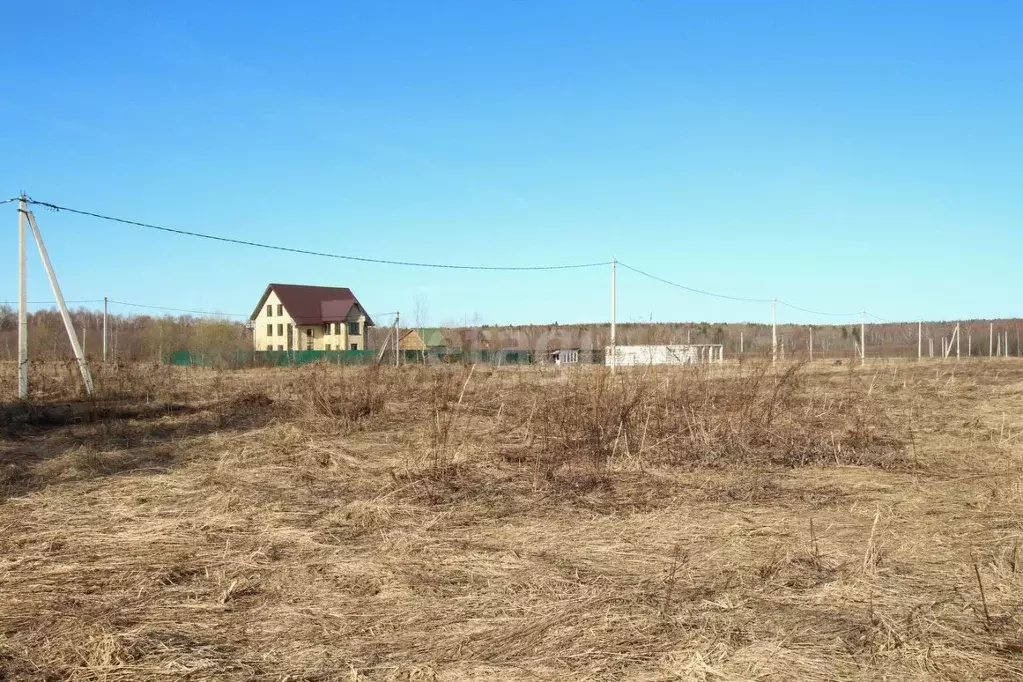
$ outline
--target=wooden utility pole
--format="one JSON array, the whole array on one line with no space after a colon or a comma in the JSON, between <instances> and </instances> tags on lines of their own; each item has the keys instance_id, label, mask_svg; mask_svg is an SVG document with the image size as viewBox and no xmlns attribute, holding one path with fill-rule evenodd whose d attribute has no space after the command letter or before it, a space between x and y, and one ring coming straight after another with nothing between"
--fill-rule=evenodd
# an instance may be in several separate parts
<instances>
[{"instance_id":1,"label":"wooden utility pole","mask_svg":"<svg viewBox=\"0 0 1023 682\"><path fill-rule=\"evenodd\" d=\"M26 230L27 198L23 195L19 198L18 219L19 241L19 303L18 326L18 353L19 399L28 400L28 338L27 305L26 241L27 235Z\"/></svg>"}]
</instances>

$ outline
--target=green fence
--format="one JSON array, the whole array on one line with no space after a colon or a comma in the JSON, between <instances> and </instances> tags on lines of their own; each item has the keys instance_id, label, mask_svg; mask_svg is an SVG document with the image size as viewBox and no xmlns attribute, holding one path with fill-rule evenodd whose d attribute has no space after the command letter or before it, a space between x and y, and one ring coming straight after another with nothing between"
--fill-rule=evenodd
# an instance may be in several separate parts
<instances>
[{"instance_id":1,"label":"green fence","mask_svg":"<svg viewBox=\"0 0 1023 682\"><path fill-rule=\"evenodd\" d=\"M235 368L254 367L280 367L318 363L345 365L369 365L375 362L377 350L341 351L238 351L222 353L208 353L185 350L179 350L169 354L166 359L168 364L180 366L229 367ZM415 363L523 365L546 361L547 355L526 349L471 350L431 349L427 351L401 351L404 364L417 364ZM582 364L603 364L603 354L599 352L587 352L579 356ZM394 351L386 351L381 363L394 364Z\"/></svg>"},{"instance_id":2,"label":"green fence","mask_svg":"<svg viewBox=\"0 0 1023 682\"><path fill-rule=\"evenodd\" d=\"M276 367L319 363L357 365L373 364L376 352L372 350L343 351L238 351L231 353L205 353L186 350L179 350L169 354L167 358L168 364L179 366L203 366L208 367L219 366L242 367Z\"/></svg>"}]
</instances>

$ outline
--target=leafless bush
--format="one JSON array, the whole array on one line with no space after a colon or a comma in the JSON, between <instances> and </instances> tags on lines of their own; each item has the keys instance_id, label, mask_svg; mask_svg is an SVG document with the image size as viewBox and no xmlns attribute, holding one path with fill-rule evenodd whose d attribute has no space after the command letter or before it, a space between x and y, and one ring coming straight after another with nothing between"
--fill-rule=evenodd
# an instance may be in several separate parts
<instances>
[{"instance_id":1,"label":"leafless bush","mask_svg":"<svg viewBox=\"0 0 1023 682\"><path fill-rule=\"evenodd\" d=\"M382 412L386 406L389 387L385 374L376 367L363 370L344 368L340 371L316 367L309 372L299 398L301 402L298 408L304 407L310 416L310 422L343 433L347 433L361 426L370 418Z\"/></svg>"},{"instance_id":2,"label":"leafless bush","mask_svg":"<svg viewBox=\"0 0 1023 682\"><path fill-rule=\"evenodd\" d=\"M579 375L564 386L547 386L541 391L534 465L549 476L569 468L598 472L612 458L630 458L645 464L706 467L776 465L791 467L854 464L886 468L908 466L900 432L882 410L873 404L863 389L851 385L827 391L805 389L801 380L805 365L797 362L775 373L768 362L748 363L733 374L716 374L708 368L683 368L669 374L650 375L639 372L625 372L614 378L603 370Z\"/></svg>"}]
</instances>

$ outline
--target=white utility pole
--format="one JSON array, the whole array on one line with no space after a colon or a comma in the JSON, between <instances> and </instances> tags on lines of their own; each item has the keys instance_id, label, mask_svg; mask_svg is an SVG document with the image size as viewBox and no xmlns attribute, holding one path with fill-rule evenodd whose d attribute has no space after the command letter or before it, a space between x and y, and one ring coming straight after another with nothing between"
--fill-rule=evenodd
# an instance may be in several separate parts
<instances>
[{"instance_id":1,"label":"white utility pole","mask_svg":"<svg viewBox=\"0 0 1023 682\"><path fill-rule=\"evenodd\" d=\"M777 323L777 298L772 299L772 362L776 362L778 354Z\"/></svg>"},{"instance_id":2,"label":"white utility pole","mask_svg":"<svg viewBox=\"0 0 1023 682\"><path fill-rule=\"evenodd\" d=\"M18 326L18 357L19 399L28 400L28 339L27 306L26 240L27 236L25 223L27 211L27 203L26 198L23 194L19 199L18 218L19 242L19 303Z\"/></svg>"},{"instance_id":3,"label":"white utility pole","mask_svg":"<svg viewBox=\"0 0 1023 682\"><path fill-rule=\"evenodd\" d=\"M87 394L92 395L94 391L93 382L84 353L76 333L68 310L34 216L31 212L27 212L27 217L31 228L56 300L77 361L82 375Z\"/></svg>"},{"instance_id":4,"label":"white utility pole","mask_svg":"<svg viewBox=\"0 0 1023 682\"><path fill-rule=\"evenodd\" d=\"M861 365L865 365L865 318L866 314L864 310L861 314L861 330L860 339L861 361Z\"/></svg>"},{"instance_id":5,"label":"white utility pole","mask_svg":"<svg viewBox=\"0 0 1023 682\"><path fill-rule=\"evenodd\" d=\"M956 346L957 362L960 357L960 325L958 322L955 329L955 338Z\"/></svg>"},{"instance_id":6,"label":"white utility pole","mask_svg":"<svg viewBox=\"0 0 1023 682\"><path fill-rule=\"evenodd\" d=\"M400 311L395 313L395 361L396 367L400 365L399 342L399 333Z\"/></svg>"},{"instance_id":7,"label":"white utility pole","mask_svg":"<svg viewBox=\"0 0 1023 682\"><path fill-rule=\"evenodd\" d=\"M933 349L934 351L933 337L929 337L928 342L929 340L929 357L933 359Z\"/></svg>"},{"instance_id":8,"label":"white utility pole","mask_svg":"<svg viewBox=\"0 0 1023 682\"><path fill-rule=\"evenodd\" d=\"M610 341L611 351L611 369L613 375L615 373L617 364L616 339L617 294L616 281L616 257L612 260L611 283L611 337Z\"/></svg>"},{"instance_id":9,"label":"white utility pole","mask_svg":"<svg viewBox=\"0 0 1023 682\"><path fill-rule=\"evenodd\" d=\"M922 359L922 321L918 321L918 360Z\"/></svg>"},{"instance_id":10,"label":"white utility pole","mask_svg":"<svg viewBox=\"0 0 1023 682\"><path fill-rule=\"evenodd\" d=\"M104 300L103 320L102 331L102 355L104 364L108 363L108 299L105 295Z\"/></svg>"},{"instance_id":11,"label":"white utility pole","mask_svg":"<svg viewBox=\"0 0 1023 682\"><path fill-rule=\"evenodd\" d=\"M972 357L972 333L968 333L968 357Z\"/></svg>"},{"instance_id":12,"label":"white utility pole","mask_svg":"<svg viewBox=\"0 0 1023 682\"><path fill-rule=\"evenodd\" d=\"M740 354L744 354L744 338L743 333L744 332L740 331Z\"/></svg>"},{"instance_id":13,"label":"white utility pole","mask_svg":"<svg viewBox=\"0 0 1023 682\"><path fill-rule=\"evenodd\" d=\"M1000 332L998 335L996 346L996 356L1000 356L1002 355L1002 351L1001 344L1002 336Z\"/></svg>"}]
</instances>

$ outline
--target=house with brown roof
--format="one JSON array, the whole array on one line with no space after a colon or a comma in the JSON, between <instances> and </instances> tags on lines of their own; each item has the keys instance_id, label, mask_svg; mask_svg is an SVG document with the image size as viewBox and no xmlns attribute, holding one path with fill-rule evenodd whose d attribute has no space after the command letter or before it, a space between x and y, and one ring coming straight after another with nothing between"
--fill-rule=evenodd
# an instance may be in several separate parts
<instances>
[{"instance_id":1,"label":"house with brown roof","mask_svg":"<svg viewBox=\"0 0 1023 682\"><path fill-rule=\"evenodd\" d=\"M367 346L366 329L374 323L349 288L270 283L267 287L250 317L253 328L253 344L256 351L322 350L365 350Z\"/></svg>"}]
</instances>

